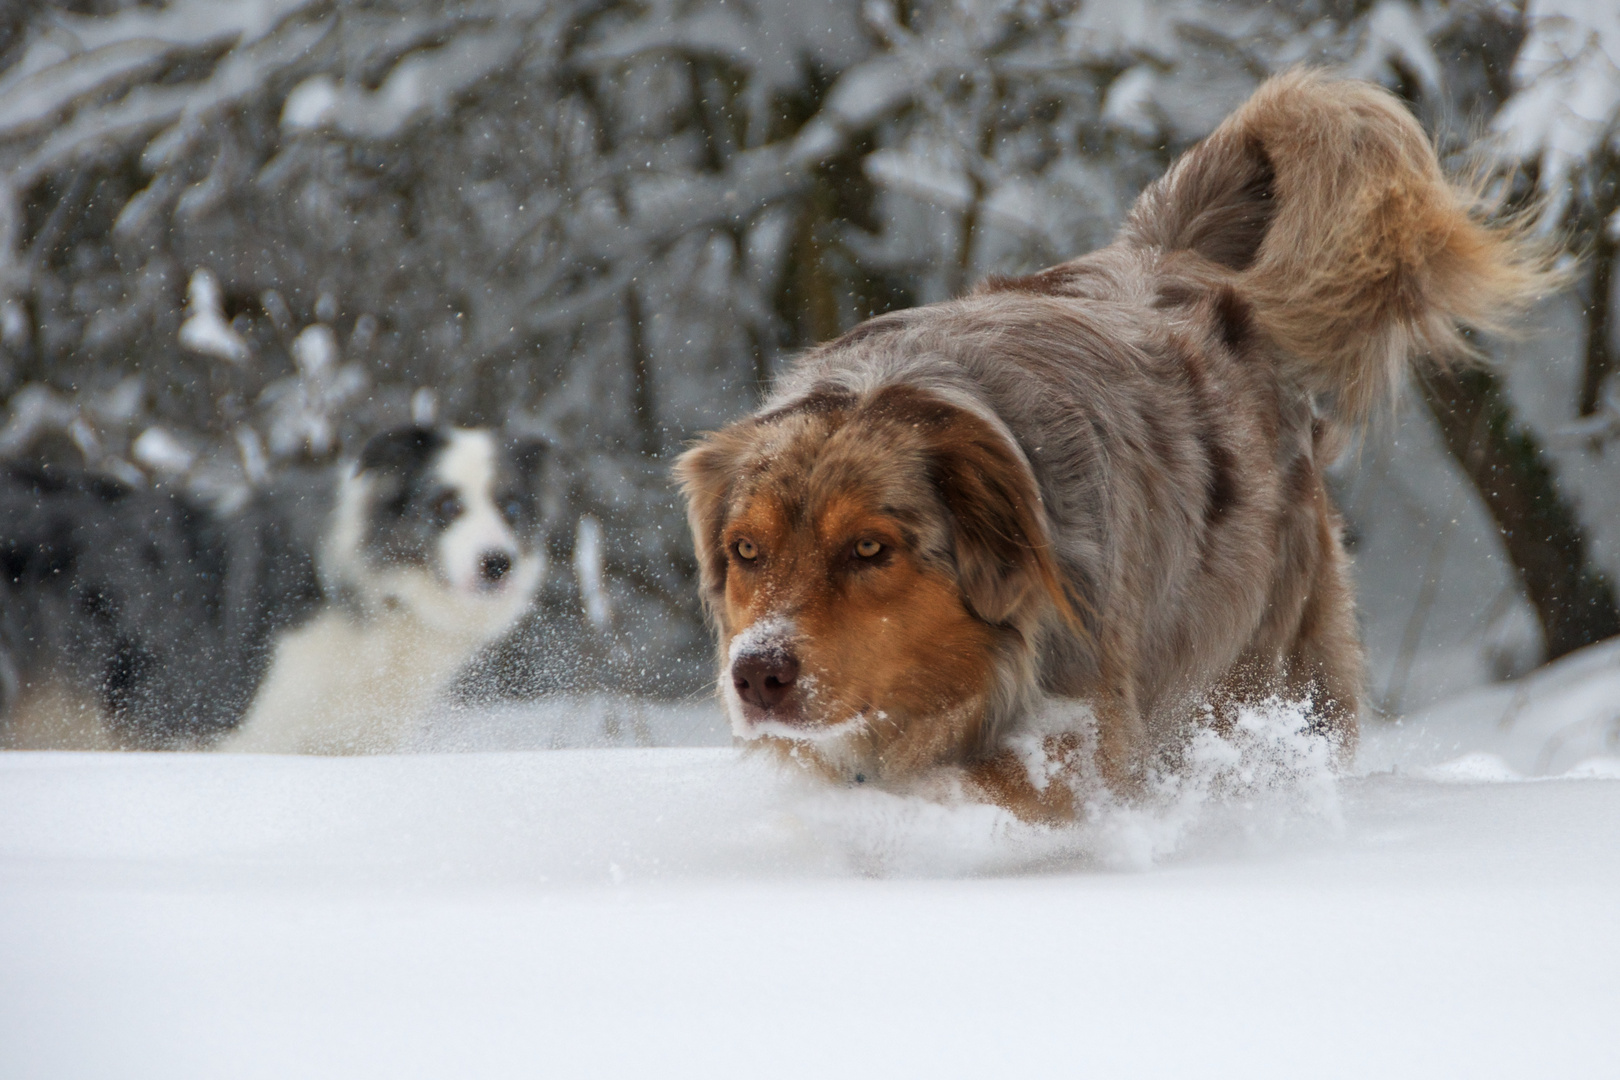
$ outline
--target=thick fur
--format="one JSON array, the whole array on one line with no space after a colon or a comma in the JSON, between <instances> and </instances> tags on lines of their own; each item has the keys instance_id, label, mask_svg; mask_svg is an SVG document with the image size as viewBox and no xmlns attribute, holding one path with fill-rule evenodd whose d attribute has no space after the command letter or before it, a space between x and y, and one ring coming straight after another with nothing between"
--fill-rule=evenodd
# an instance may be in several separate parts
<instances>
[{"instance_id":1,"label":"thick fur","mask_svg":"<svg viewBox=\"0 0 1620 1080\"><path fill-rule=\"evenodd\" d=\"M137 490L96 475L10 464L0 481L0 585L8 594L0 641L0 745L34 748L200 747L291 752L375 751L396 747L431 700L478 649L504 633L529 605L545 564L535 545L542 452L537 444L502 445L489 431L406 429L378 435L355 463L337 471L293 475L232 513L216 513L177 493Z\"/></svg>"},{"instance_id":2,"label":"thick fur","mask_svg":"<svg viewBox=\"0 0 1620 1080\"><path fill-rule=\"evenodd\" d=\"M1510 227L1489 224L1467 192L1446 180L1419 125L1389 93L1367 84L1298 71L1273 80L1141 196L1115 243L1029 278L990 280L965 299L878 317L800 359L756 414L704 439L678 462L701 569L702 595L720 636L721 686L737 734L840 778L908 783L941 766L956 768L976 792L1034 818L1069 814L1072 794L1007 749L1044 696L1082 699L1096 716L1098 765L1123 792L1200 717L1220 723L1232 704L1278 693L1312 700L1317 727L1352 752L1363 669L1338 519L1322 482L1343 426L1363 419L1418 354L1461 350L1460 325L1488 325L1548 287L1543 261ZM1078 732L1048 737L1052 757L1073 759Z\"/></svg>"}]
</instances>

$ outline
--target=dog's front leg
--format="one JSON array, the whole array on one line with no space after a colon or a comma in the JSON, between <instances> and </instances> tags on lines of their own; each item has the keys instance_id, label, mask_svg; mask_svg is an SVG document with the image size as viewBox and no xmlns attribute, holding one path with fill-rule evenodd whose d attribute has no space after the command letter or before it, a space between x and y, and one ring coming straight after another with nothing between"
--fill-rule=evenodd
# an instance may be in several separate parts
<instances>
[{"instance_id":1,"label":"dog's front leg","mask_svg":"<svg viewBox=\"0 0 1620 1080\"><path fill-rule=\"evenodd\" d=\"M1076 787L1081 775L1083 749L1080 738L1071 732L1045 736L1041 741L1038 759L1032 760L1029 751L1005 749L990 757L970 764L965 770L968 787L977 798L1007 810L1028 823L1057 824L1074 820L1076 813Z\"/></svg>"},{"instance_id":2,"label":"dog's front leg","mask_svg":"<svg viewBox=\"0 0 1620 1080\"><path fill-rule=\"evenodd\" d=\"M1102 642L1097 685L1089 695L1096 718L1096 765L1101 778L1117 797L1130 797L1138 793L1145 779L1148 745L1146 722L1138 703L1133 673L1139 670L1134 642L1110 635Z\"/></svg>"},{"instance_id":3,"label":"dog's front leg","mask_svg":"<svg viewBox=\"0 0 1620 1080\"><path fill-rule=\"evenodd\" d=\"M1139 791L1145 779L1147 738L1145 721L1134 703L1133 695L1123 693L1100 696L1096 703L1097 731L1096 765L1103 781L1116 796L1130 797Z\"/></svg>"}]
</instances>

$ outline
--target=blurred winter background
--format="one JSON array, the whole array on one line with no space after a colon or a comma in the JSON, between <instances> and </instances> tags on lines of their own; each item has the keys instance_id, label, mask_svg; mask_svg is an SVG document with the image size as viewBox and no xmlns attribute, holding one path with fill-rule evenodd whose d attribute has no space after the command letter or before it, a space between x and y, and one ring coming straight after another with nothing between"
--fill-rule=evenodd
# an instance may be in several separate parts
<instances>
[{"instance_id":1,"label":"blurred winter background","mask_svg":"<svg viewBox=\"0 0 1620 1080\"><path fill-rule=\"evenodd\" d=\"M1107 241L1136 192L1271 73L1299 62L1329 63L1390 86L1410 102L1458 170L1489 169L1494 189L1584 256L1567 292L1537 311L1520 341L1481 343L1497 366L1428 380L1365 438L1334 476L1354 542L1375 705L1392 714L1535 666L1620 631L1620 385L1613 270L1620 241L1620 6L1609 0L1304 0L467 0L6 0L0 4L0 455L84 464L138 484L179 484L225 507L287 468L335 461L375 430L413 418L498 425L551 438L574 478L550 540L554 569L538 612L470 686L510 700L608 690L694 701L711 672L685 528L667 471L682 442L747 410L793 352L881 311L950 297L987 273L1037 269ZM617 726L613 710L569 722Z\"/></svg>"}]
</instances>

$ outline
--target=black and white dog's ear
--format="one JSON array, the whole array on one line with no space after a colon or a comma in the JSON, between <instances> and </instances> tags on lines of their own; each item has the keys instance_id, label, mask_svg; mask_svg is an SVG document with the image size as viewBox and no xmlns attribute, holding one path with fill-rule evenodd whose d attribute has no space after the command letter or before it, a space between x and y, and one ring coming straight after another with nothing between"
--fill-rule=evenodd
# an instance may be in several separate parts
<instances>
[{"instance_id":1,"label":"black and white dog's ear","mask_svg":"<svg viewBox=\"0 0 1620 1080\"><path fill-rule=\"evenodd\" d=\"M533 489L538 490L543 481L545 466L551 454L551 444L543 438L535 436L525 436L510 439L508 443L509 453L517 471Z\"/></svg>"},{"instance_id":2,"label":"black and white dog's ear","mask_svg":"<svg viewBox=\"0 0 1620 1080\"><path fill-rule=\"evenodd\" d=\"M553 475L555 454L552 444L544 437L529 435L516 436L508 435L504 441L505 454L517 479L518 485L533 499L541 522L556 520L562 509L561 493Z\"/></svg>"},{"instance_id":3,"label":"black and white dog's ear","mask_svg":"<svg viewBox=\"0 0 1620 1080\"><path fill-rule=\"evenodd\" d=\"M408 500L412 478L424 471L447 442L445 435L437 430L419 425L387 430L371 438L363 448L356 465L357 473L366 477L371 498L376 506L391 509L395 514L403 513Z\"/></svg>"},{"instance_id":4,"label":"black and white dog's ear","mask_svg":"<svg viewBox=\"0 0 1620 1080\"><path fill-rule=\"evenodd\" d=\"M437 430L420 426L411 426L386 431L375 436L367 442L360 455L358 465L359 471L368 472L408 474L419 469L441 449L446 441L445 436Z\"/></svg>"}]
</instances>

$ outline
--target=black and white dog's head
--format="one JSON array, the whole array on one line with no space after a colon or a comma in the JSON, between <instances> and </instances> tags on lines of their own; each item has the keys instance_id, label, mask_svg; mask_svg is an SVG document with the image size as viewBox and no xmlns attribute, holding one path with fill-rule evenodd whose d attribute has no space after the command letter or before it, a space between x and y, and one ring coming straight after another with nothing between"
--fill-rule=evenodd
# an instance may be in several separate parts
<instances>
[{"instance_id":1,"label":"black and white dog's head","mask_svg":"<svg viewBox=\"0 0 1620 1080\"><path fill-rule=\"evenodd\" d=\"M546 569L541 538L541 489L545 447L538 441L507 441L488 429L431 429L412 426L373 437L340 485L333 521L321 559L323 579L367 605L401 605L434 629L494 638L510 627L530 603Z\"/></svg>"}]
</instances>

